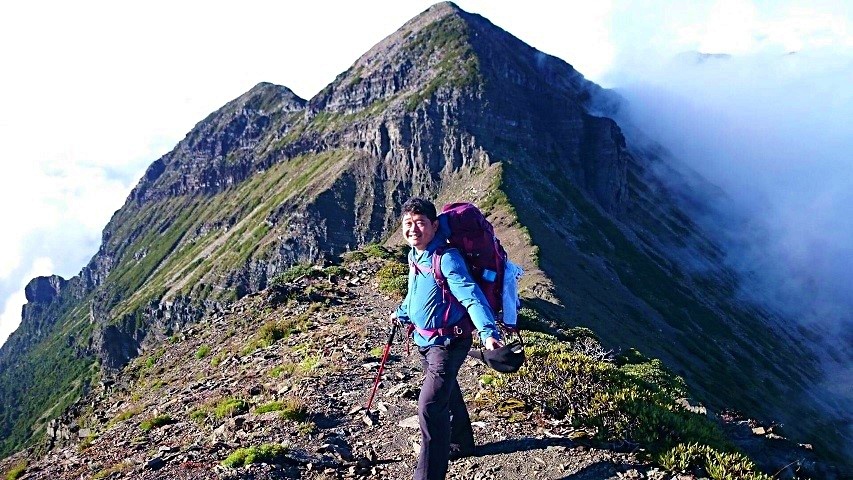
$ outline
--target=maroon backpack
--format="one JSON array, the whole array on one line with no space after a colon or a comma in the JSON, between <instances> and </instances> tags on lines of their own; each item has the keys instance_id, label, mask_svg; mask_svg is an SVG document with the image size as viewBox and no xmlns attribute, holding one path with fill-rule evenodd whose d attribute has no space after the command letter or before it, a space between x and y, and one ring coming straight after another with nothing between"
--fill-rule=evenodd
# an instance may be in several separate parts
<instances>
[{"instance_id":1,"label":"maroon backpack","mask_svg":"<svg viewBox=\"0 0 853 480\"><path fill-rule=\"evenodd\" d=\"M488 302L496 321L500 321L503 308L503 282L507 254L494 234L493 227L478 208L470 203L452 203L444 205L438 217L441 229L448 234L448 248L456 248L462 255L474 280L479 286ZM437 284L444 291L450 292L440 268L440 259L446 248L442 247L433 257L433 270Z\"/></svg>"}]
</instances>

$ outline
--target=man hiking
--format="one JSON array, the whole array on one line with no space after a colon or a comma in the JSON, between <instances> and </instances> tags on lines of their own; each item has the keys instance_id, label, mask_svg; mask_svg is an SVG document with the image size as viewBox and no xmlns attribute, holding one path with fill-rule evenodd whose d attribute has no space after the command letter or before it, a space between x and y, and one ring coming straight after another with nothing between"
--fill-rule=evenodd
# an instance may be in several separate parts
<instances>
[{"instance_id":1,"label":"man hiking","mask_svg":"<svg viewBox=\"0 0 853 480\"><path fill-rule=\"evenodd\" d=\"M470 419L457 380L457 374L472 344L472 330L478 330L482 344L490 350L501 346L499 331L484 295L469 273L462 255L455 249L447 248L446 237L440 230L435 206L429 201L419 198L412 198L403 205L402 230L407 243L412 247L409 257L408 293L399 308L391 314L391 319L414 327L413 337L419 351L425 375L418 402L419 425L422 438L419 457L414 476L415 480L436 480L445 478L449 459L473 455L474 442ZM452 297L439 286L433 273L433 255L440 255L440 267Z\"/></svg>"}]
</instances>

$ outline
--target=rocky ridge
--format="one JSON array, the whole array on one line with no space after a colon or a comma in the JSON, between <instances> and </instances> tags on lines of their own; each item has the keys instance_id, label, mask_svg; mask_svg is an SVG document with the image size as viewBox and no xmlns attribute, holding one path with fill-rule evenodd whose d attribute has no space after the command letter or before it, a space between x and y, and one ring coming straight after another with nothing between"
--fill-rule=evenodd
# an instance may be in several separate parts
<instances>
[{"instance_id":1,"label":"rocky ridge","mask_svg":"<svg viewBox=\"0 0 853 480\"><path fill-rule=\"evenodd\" d=\"M126 478L130 479L409 478L414 467L419 436L413 418L421 373L416 353L409 356L401 343L395 344L372 413L363 409L378 364L377 349L386 340L386 313L395 303L393 296L378 294L377 271L389 261L368 257L351 261L342 269L315 269L246 298L190 327L126 367L115 379L99 384L59 420L52 423L47 444L0 462L0 471L7 472L27 458L22 479ZM448 479L692 479L694 475L669 473L638 454L588 441L590 432L559 423L533 411L519 417L481 399L483 375L490 373L484 366L469 358L460 378L472 416L478 446L476 456L451 462ZM800 474L817 469L810 454L777 437L762 440L752 431L749 441L760 447L780 478L793 478L794 467L777 468L792 458ZM222 463L237 450L267 444L285 444L288 450L274 460L230 468ZM293 331L267 344L257 342L276 325ZM838 478L835 471L822 471L822 478ZM742 421L729 423L731 428L750 428Z\"/></svg>"}]
</instances>

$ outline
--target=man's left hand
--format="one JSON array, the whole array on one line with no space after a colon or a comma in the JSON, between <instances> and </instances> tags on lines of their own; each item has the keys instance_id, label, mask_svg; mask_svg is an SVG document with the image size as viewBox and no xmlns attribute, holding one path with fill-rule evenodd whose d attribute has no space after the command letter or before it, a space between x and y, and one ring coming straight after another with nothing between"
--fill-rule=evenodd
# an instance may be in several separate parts
<instances>
[{"instance_id":1,"label":"man's left hand","mask_svg":"<svg viewBox=\"0 0 853 480\"><path fill-rule=\"evenodd\" d=\"M488 337L485 342L485 346L487 350L493 350L502 347L503 345L501 342L493 337Z\"/></svg>"}]
</instances>

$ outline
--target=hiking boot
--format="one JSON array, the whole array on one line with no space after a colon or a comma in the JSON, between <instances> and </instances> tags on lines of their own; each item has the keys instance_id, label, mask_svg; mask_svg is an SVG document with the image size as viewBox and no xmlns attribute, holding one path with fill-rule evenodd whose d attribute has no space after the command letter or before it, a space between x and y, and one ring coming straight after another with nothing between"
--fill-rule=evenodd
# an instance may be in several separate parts
<instances>
[{"instance_id":1,"label":"hiking boot","mask_svg":"<svg viewBox=\"0 0 853 480\"><path fill-rule=\"evenodd\" d=\"M475 452L475 448L472 446L461 446L457 444L451 444L449 458L451 461L473 456Z\"/></svg>"}]
</instances>

